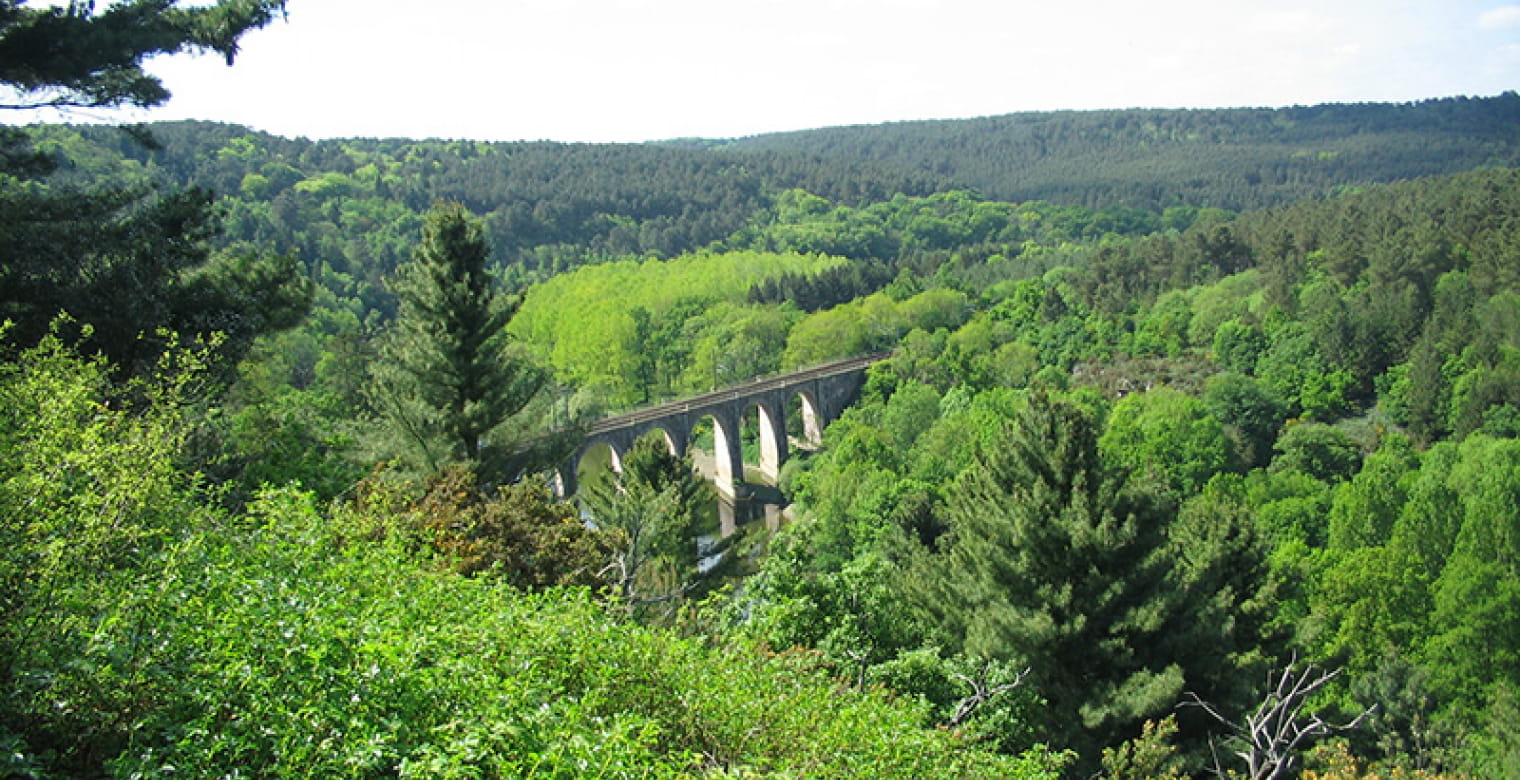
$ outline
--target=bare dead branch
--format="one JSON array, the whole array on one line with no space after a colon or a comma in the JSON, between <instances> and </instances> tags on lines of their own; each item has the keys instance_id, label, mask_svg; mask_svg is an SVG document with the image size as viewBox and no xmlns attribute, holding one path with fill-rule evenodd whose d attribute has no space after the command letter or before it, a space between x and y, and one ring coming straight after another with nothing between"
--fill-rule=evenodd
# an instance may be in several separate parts
<instances>
[{"instance_id":1,"label":"bare dead branch","mask_svg":"<svg viewBox=\"0 0 1520 780\"><path fill-rule=\"evenodd\" d=\"M1313 740L1358 727L1376 708L1369 708L1345 724L1331 724L1320 713L1304 713L1307 700L1339 676L1342 670L1326 671L1309 664L1299 669L1295 657L1281 672L1268 672L1268 692L1254 710L1238 723L1227 718L1214 707L1190 691L1184 706L1197 706L1232 732L1229 738L1238 746L1232 753L1245 762L1250 780L1278 780L1292 775L1300 756ZM1213 772L1221 777L1226 773L1215 750Z\"/></svg>"},{"instance_id":2,"label":"bare dead branch","mask_svg":"<svg viewBox=\"0 0 1520 780\"><path fill-rule=\"evenodd\" d=\"M965 683L971 688L971 694L961 699L952 717L946 722L947 726L953 728L965 722L977 708L999 695L1019 687L1030 673L1031 668L1027 667L1016 674L1013 680L989 687L987 680L991 665L988 661L982 667L976 678L954 672L950 676Z\"/></svg>"}]
</instances>

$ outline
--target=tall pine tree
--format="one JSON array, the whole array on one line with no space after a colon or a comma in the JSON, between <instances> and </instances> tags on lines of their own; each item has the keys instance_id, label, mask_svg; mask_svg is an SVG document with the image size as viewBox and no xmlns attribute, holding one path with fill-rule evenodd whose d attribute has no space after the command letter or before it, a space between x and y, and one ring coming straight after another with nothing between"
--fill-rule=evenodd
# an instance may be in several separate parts
<instances>
[{"instance_id":1,"label":"tall pine tree","mask_svg":"<svg viewBox=\"0 0 1520 780\"><path fill-rule=\"evenodd\" d=\"M1212 611L1195 608L1191 602L1215 604L1221 584L1217 566L1237 553L1227 545L1198 546L1192 553L1209 561L1189 561L1170 538L1176 511L1160 491L1141 488L1100 460L1096 426L1086 412L1072 404L1036 396L1000 446L981 453L978 463L955 485L948 512L950 535L920 559L908 592L951 647L972 656L1030 666L1029 682L1048 703L1046 733L1052 743L1076 749L1091 770L1101 750L1137 735L1144 719L1165 716L1189 690L1218 692L1220 669L1239 656L1231 636L1233 603ZM1205 537L1227 532L1198 528L1189 535ZM1199 616L1207 611L1212 625L1200 625ZM1255 582L1235 585L1254 594Z\"/></svg>"},{"instance_id":2,"label":"tall pine tree","mask_svg":"<svg viewBox=\"0 0 1520 780\"><path fill-rule=\"evenodd\" d=\"M547 440L530 437L527 424L506 425L538 398L547 381L546 373L509 345L506 326L517 310L521 299L498 292L488 268L490 250L480 222L459 203L435 205L424 223L422 240L411 261L399 268L391 286L399 299L398 316L382 342L378 360L372 370L371 399L388 435L381 440L382 450L423 476L435 474L449 464L463 463L475 470L484 482L502 484L554 463L542 446Z\"/></svg>"}]
</instances>

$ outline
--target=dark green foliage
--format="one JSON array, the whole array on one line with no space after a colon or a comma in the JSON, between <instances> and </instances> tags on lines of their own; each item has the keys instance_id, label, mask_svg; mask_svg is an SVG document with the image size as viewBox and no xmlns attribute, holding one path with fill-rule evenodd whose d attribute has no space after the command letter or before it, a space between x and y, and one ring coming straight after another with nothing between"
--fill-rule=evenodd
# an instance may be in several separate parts
<instances>
[{"instance_id":1,"label":"dark green foliage","mask_svg":"<svg viewBox=\"0 0 1520 780\"><path fill-rule=\"evenodd\" d=\"M877 263L856 263L834 267L810 276L787 274L761 282L751 287L748 299L751 303L776 304L790 302L804 311L811 312L841 304L881 289L893 276L889 266Z\"/></svg>"},{"instance_id":2,"label":"dark green foliage","mask_svg":"<svg viewBox=\"0 0 1520 780\"><path fill-rule=\"evenodd\" d=\"M1047 733L1058 743L1074 746L1086 760L1096 762L1099 750L1135 735L1142 720L1165 713L1179 701L1184 690L1228 683L1239 653L1252 653L1257 639L1242 633L1235 650L1226 650L1218 613L1206 621L1188 610L1222 610L1222 615L1234 615L1235 599L1251 599L1260 587L1261 567L1241 569L1239 556L1255 554L1239 527L1199 518L1171 549L1169 522L1175 511L1160 495L1138 490L1099 458L1095 425L1077 406L1036 396L1004 438L981 452L977 465L959 480L949 500L950 540L919 560L913 581L923 584L913 599L953 647L975 657L1008 659L1032 667L1031 683L1048 703Z\"/></svg>"},{"instance_id":3,"label":"dark green foliage","mask_svg":"<svg viewBox=\"0 0 1520 780\"><path fill-rule=\"evenodd\" d=\"M221 355L227 367L235 364L257 335L294 325L311 304L309 288L291 257L266 257L247 249L221 254L212 252L220 221L209 193L199 188L170 187L160 191L108 169L97 180L73 174L56 150L37 148L35 136L7 128L0 135L0 314L19 323L14 338L35 344L59 313L95 327L90 346L103 352L127 374L145 371L166 345L161 330L188 337L224 333ZM0 83L14 92L16 103L5 108L155 106L170 96L159 80L142 69L143 61L154 56L182 52L216 52L232 63L242 34L265 25L284 11L284 0L226 0L197 8L178 8L173 0L136 0L114 4L98 14L92 2L33 9L25 0L0 1ZM119 136L148 147L156 145L149 134L130 131Z\"/></svg>"},{"instance_id":4,"label":"dark green foliage","mask_svg":"<svg viewBox=\"0 0 1520 780\"><path fill-rule=\"evenodd\" d=\"M1236 320L1231 320L1220 325L1216 331L1212 345L1216 360L1227 369L1239 373L1254 372L1258 361L1267 346L1265 336L1259 328L1246 325Z\"/></svg>"},{"instance_id":5,"label":"dark green foliage","mask_svg":"<svg viewBox=\"0 0 1520 780\"><path fill-rule=\"evenodd\" d=\"M124 147L99 129L80 128L77 132L87 143L141 162L154 175L172 183L204 186L238 203L244 218L234 220L233 239L267 241L282 251L294 251L310 269L329 262L337 272L360 274L373 261L384 274L406 258L405 246L415 240L418 216L437 200L459 201L481 218L503 265L514 266L513 280L534 281L580 265L617 257L678 256L729 237L770 205L772 194L796 188L849 205L885 200L897 193L924 195L952 187L939 176L890 166L821 161L796 155L743 155L656 145L602 145L549 143L492 143L358 139L313 142L275 137L235 126L188 122L150 124L163 149L155 152ZM357 224L376 230L358 241L349 235ZM396 211L410 215L408 223L390 224Z\"/></svg>"},{"instance_id":6,"label":"dark green foliage","mask_svg":"<svg viewBox=\"0 0 1520 780\"><path fill-rule=\"evenodd\" d=\"M1202 399L1215 419L1223 424L1226 432L1235 442L1238 461L1248 469L1267 465L1271 458L1272 446L1287 415L1286 406L1259 381L1239 373L1225 372L1211 377L1206 383Z\"/></svg>"},{"instance_id":7,"label":"dark green foliage","mask_svg":"<svg viewBox=\"0 0 1520 780\"><path fill-rule=\"evenodd\" d=\"M166 330L189 336L220 332L226 337L220 354L227 364L235 363L259 335L295 325L309 308L311 291L291 257L266 257L245 248L214 254L208 244L217 231L217 217L206 192L187 191L158 196L127 190L90 193L0 178L0 209L6 213L0 233L0 314L19 323L14 336L23 343L34 343L57 314L67 313L76 321L95 326L88 343L130 373L144 370L164 347Z\"/></svg>"},{"instance_id":8,"label":"dark green foliage","mask_svg":"<svg viewBox=\"0 0 1520 780\"><path fill-rule=\"evenodd\" d=\"M698 535L716 533L713 510L716 498L712 487L698 476L688 461L670 454L662 437L655 435L642 437L622 459L622 472L604 480L587 480L580 490L592 522L609 538L610 553L605 568L614 591L631 615L646 616L672 613L682 599L699 586L702 574L698 569Z\"/></svg>"},{"instance_id":9,"label":"dark green foliage","mask_svg":"<svg viewBox=\"0 0 1520 780\"><path fill-rule=\"evenodd\" d=\"M833 160L874 160L941 172L993 198L1016 201L1041 199L1096 208L1125 206L1156 211L1180 205L1245 209L1277 205L1326 194L1339 186L1406 179L1519 161L1520 96L1508 92L1491 98L1450 98L1406 104L1317 105L1275 109L1141 110L1029 113L965 120L903 122L874 126L833 128L759 136L733 142L728 148L749 152L802 152Z\"/></svg>"},{"instance_id":10,"label":"dark green foliage","mask_svg":"<svg viewBox=\"0 0 1520 780\"><path fill-rule=\"evenodd\" d=\"M532 403L548 379L545 373L509 347L506 327L521 301L498 292L488 268L489 249L479 223L460 204L443 204L431 211L414 260L400 269L394 285L401 307L374 366L371 398L391 437L385 447L423 474L437 473L451 463L466 463L490 482L508 483L527 473L552 466L555 461L518 448L527 443L526 428L510 431L503 427Z\"/></svg>"},{"instance_id":11,"label":"dark green foliage","mask_svg":"<svg viewBox=\"0 0 1520 780\"><path fill-rule=\"evenodd\" d=\"M1340 429L1321 423L1302 423L1286 427L1274 446L1278 453L1272 460L1273 470L1298 471L1327 482L1338 482L1351 478L1361 466L1362 456L1361 446Z\"/></svg>"},{"instance_id":12,"label":"dark green foliage","mask_svg":"<svg viewBox=\"0 0 1520 780\"><path fill-rule=\"evenodd\" d=\"M479 486L476 475L464 466L453 466L436 475L419 498L411 498L403 490L380 479L368 479L355 488L355 506L361 518L372 526L362 528L361 538L375 541L394 536L421 557L436 556L441 567L464 575L495 577L523 590L539 590L562 585L595 587L604 584L603 570L614 540L584 524L572 503L551 501L547 487L526 481L488 494Z\"/></svg>"},{"instance_id":13,"label":"dark green foliage","mask_svg":"<svg viewBox=\"0 0 1520 780\"><path fill-rule=\"evenodd\" d=\"M30 8L27 0L0 1L0 82L17 90L19 103L2 108L46 106L99 108L129 105L148 107L166 102L170 94L158 79L141 69L144 61L155 56L183 52L216 52L231 65L238 50L238 39L247 31L262 27L284 12L285 0L224 0L200 8L177 8L175 0L133 0L115 3L97 15L93 3L71 3L63 7Z\"/></svg>"}]
</instances>

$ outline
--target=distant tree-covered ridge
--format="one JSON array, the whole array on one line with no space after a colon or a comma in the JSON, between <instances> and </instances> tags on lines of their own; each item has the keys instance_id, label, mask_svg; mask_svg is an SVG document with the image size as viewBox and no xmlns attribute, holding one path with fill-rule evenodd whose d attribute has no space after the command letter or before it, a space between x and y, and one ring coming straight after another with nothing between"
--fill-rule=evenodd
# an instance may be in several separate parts
<instances>
[{"instance_id":1,"label":"distant tree-covered ridge","mask_svg":"<svg viewBox=\"0 0 1520 780\"><path fill-rule=\"evenodd\" d=\"M1090 206L1127 206L1157 210L1174 205L1209 206L1240 210L1276 205L1329 193L1336 188L1520 163L1520 96L1512 91L1488 98L1459 97L1400 104L1363 104L1196 110L1143 109L1022 113L966 120L919 121L762 135L716 146L729 151L806 154L826 160L875 161L945 176L1001 201L1045 200Z\"/></svg>"},{"instance_id":2,"label":"distant tree-covered ridge","mask_svg":"<svg viewBox=\"0 0 1520 780\"><path fill-rule=\"evenodd\" d=\"M883 164L824 161L811 156L770 154L733 156L650 145L570 144L547 142L496 143L392 139L307 140L283 138L232 125L199 122L149 124L161 149L143 149L109 128L52 126L34 129L39 145L69 160L76 175L87 178L126 177L203 187L223 197L229 211L228 230L233 239L272 242L312 262L319 258L340 272L375 264L385 273L407 258L405 248L420 226L420 216L436 199L457 202L485 218L489 238L503 261L536 279L597 258L652 254L666 257L701 248L741 228L780 191L796 187L850 204L882 200L898 193L920 195L952 188L945 178Z\"/></svg>"},{"instance_id":3,"label":"distant tree-covered ridge","mask_svg":"<svg viewBox=\"0 0 1520 780\"><path fill-rule=\"evenodd\" d=\"M1277 109L1129 110L1011 114L1007 116L822 129L733 140L632 144L497 143L394 139L287 139L235 126L198 121L148 124L160 148L147 148L112 128L44 126L31 130L39 148L66 160L74 175L94 182L107 178L203 187L225 199L229 240L268 242L342 274L373 265L386 274L402 261L424 211L437 199L456 201L484 217L493 246L528 281L598 258L653 254L666 257L700 249L741 229L785 190L800 189L846 207L968 188L998 202L1040 201L1098 209L1141 209L1158 214L1170 207L1212 207L1240 211L1327 195L1341 188L1520 163L1520 96L1512 92L1485 98L1450 98L1407 104L1326 105Z\"/></svg>"}]
</instances>

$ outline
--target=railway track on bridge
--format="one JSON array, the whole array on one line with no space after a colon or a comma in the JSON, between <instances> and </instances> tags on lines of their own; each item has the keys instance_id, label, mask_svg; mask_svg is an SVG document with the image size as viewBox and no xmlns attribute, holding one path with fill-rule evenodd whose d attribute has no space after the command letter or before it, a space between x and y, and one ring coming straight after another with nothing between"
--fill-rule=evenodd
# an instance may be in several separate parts
<instances>
[{"instance_id":1,"label":"railway track on bridge","mask_svg":"<svg viewBox=\"0 0 1520 780\"><path fill-rule=\"evenodd\" d=\"M659 418L733 400L766 390L791 384L858 370L885 359L892 353L879 353L815 366L787 374L765 377L695 396L643 408L599 420L588 428L588 434L592 435Z\"/></svg>"}]
</instances>

